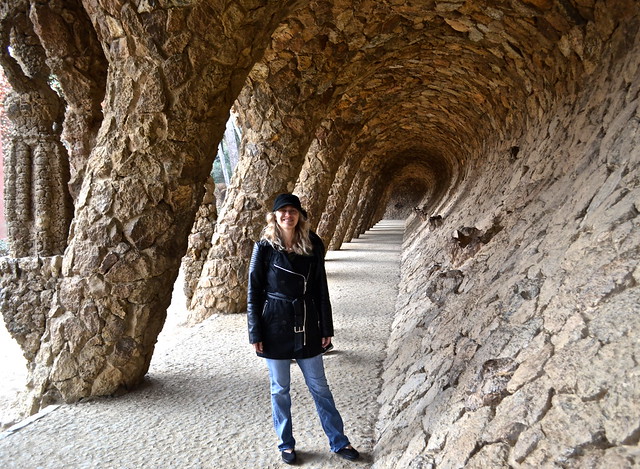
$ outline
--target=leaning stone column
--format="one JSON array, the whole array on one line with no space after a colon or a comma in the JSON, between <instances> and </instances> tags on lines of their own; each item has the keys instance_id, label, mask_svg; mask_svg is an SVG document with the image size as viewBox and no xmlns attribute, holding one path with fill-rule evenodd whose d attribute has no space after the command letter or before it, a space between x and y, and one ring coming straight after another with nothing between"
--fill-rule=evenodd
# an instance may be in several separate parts
<instances>
[{"instance_id":1,"label":"leaning stone column","mask_svg":"<svg viewBox=\"0 0 640 469\"><path fill-rule=\"evenodd\" d=\"M187 252L182 260L182 267L184 274L184 284L183 288L186 300L186 307L188 308L194 292L196 288L205 262L211 246L211 238L215 230L217 219L217 213L215 193L215 184L212 177L209 177L205 185L205 194L197 213L189 239Z\"/></svg>"},{"instance_id":2,"label":"leaning stone column","mask_svg":"<svg viewBox=\"0 0 640 469\"><path fill-rule=\"evenodd\" d=\"M211 248L191 303L190 323L199 322L216 313L237 313L246 310L246 287L249 262L253 245L265 223L265 213L270 210L272 201L277 193L293 191L295 182L304 163L304 158L313 139L316 127L328 105L328 99L314 94L310 97L296 96L286 92L280 95L277 90L286 89L287 83L277 83L279 74L270 72L268 60L264 60L252 70L249 82L238 99L238 109L247 110L240 119L246 123L241 150L241 157L226 196L211 244ZM262 115L265 105L271 109L269 116Z\"/></svg>"},{"instance_id":3,"label":"leaning stone column","mask_svg":"<svg viewBox=\"0 0 640 469\"><path fill-rule=\"evenodd\" d=\"M246 308L246 281L248 273L248 265L254 241L258 238L265 221L265 216L275 195L280 192L290 192L304 161L304 156L313 136L312 123L302 124L302 119L280 117L280 125L291 119L296 120L296 126L280 128L277 140L258 133L245 130L241 157L226 195L211 243L208 257L203 267L199 283L191 301L190 323L199 322L216 312L230 313L241 312Z\"/></svg>"},{"instance_id":4,"label":"leaning stone column","mask_svg":"<svg viewBox=\"0 0 640 469\"><path fill-rule=\"evenodd\" d=\"M382 180L381 176L379 173L371 178L371 182L369 184L369 188L361 199L364 199L364 204L360 218L360 219L352 234L352 238L358 238L360 235L365 233L374 223L373 219L376 211L380 205L383 205L384 197L383 199Z\"/></svg>"},{"instance_id":5,"label":"leaning stone column","mask_svg":"<svg viewBox=\"0 0 640 469\"><path fill-rule=\"evenodd\" d=\"M300 197L302 204L309 213L311 228L316 231L327 202L331 188L340 164L344 159L344 154L351 142L354 134L358 131L361 126L346 123L341 119L330 119L323 122L316 133L316 137L306 157L294 192Z\"/></svg>"},{"instance_id":6,"label":"leaning stone column","mask_svg":"<svg viewBox=\"0 0 640 469\"><path fill-rule=\"evenodd\" d=\"M361 190L357 207L355 208L349 225L344 234L343 242L348 242L357 237L369 228L368 224L376 207L381 201L382 189L383 185L382 180L382 174L389 176L389 168L385 169L380 167L370 158L366 158L361 165L361 170L366 176Z\"/></svg>"},{"instance_id":7,"label":"leaning stone column","mask_svg":"<svg viewBox=\"0 0 640 469\"><path fill-rule=\"evenodd\" d=\"M319 124L348 87L338 78L344 71L351 58L361 54L359 45L364 38L362 28L331 15L338 12L330 2L304 2L304 7L296 11L295 18L288 19L274 32L270 47L262 61L255 65L237 108L251 110L240 116L244 129L241 159L228 192L213 240L209 258L204 268L197 291L192 301L191 322L199 321L217 312L224 313L243 312L246 307L246 287L249 261L252 246L265 222L264 216L277 192L292 192ZM366 6L368 13L376 8Z\"/></svg>"},{"instance_id":8,"label":"leaning stone column","mask_svg":"<svg viewBox=\"0 0 640 469\"><path fill-rule=\"evenodd\" d=\"M278 80L279 74L270 75L269 60L264 60L255 66L251 73L247 84L238 98L236 107L244 129L240 160L232 178L211 242L211 247L191 302L189 321L193 323L201 321L216 312L230 313L243 311L246 306L246 281L252 246L265 222L265 214L277 192L290 192L304 161L304 156L311 142L318 117L313 117L320 111L314 100L305 103L292 95L278 96L270 87L278 85L268 80ZM273 107L273 113L268 116L261 115L265 105ZM276 107L268 101L280 99L280 104Z\"/></svg>"},{"instance_id":9,"label":"leaning stone column","mask_svg":"<svg viewBox=\"0 0 640 469\"><path fill-rule=\"evenodd\" d=\"M374 195L375 199L379 201L379 202L374 208L371 218L368 223L368 226L360 233L362 234L366 231L371 228L383 219L386 210L386 206L388 202L391 192L391 185L383 191L378 191L383 193L385 195Z\"/></svg>"},{"instance_id":10,"label":"leaning stone column","mask_svg":"<svg viewBox=\"0 0 640 469\"><path fill-rule=\"evenodd\" d=\"M325 246L330 246L333 237L345 208L345 205L349 191L352 186L354 178L358 172L362 158L357 156L359 154L354 152L349 152L343 163L338 170L330 191L325 208L317 228L317 232L324 242Z\"/></svg>"},{"instance_id":11,"label":"leaning stone column","mask_svg":"<svg viewBox=\"0 0 640 469\"><path fill-rule=\"evenodd\" d=\"M129 41L110 38L112 46L105 109L105 119L86 171L83 183L77 199L72 238L64 257L58 302L50 310L45 337L50 338L40 350L36 359L34 391L48 400L74 401L84 396L112 394L120 389L128 389L138 384L148 369L157 336L163 325L174 282L195 208L202 195L202 184L197 177L200 165L205 165L206 153L198 145L183 141L177 131L179 125L194 125L186 119L180 122L166 110L168 102L158 57L139 57L128 47ZM192 134L194 141L208 142L202 128ZM192 177L179 178L188 171Z\"/></svg>"},{"instance_id":12,"label":"leaning stone column","mask_svg":"<svg viewBox=\"0 0 640 469\"><path fill-rule=\"evenodd\" d=\"M350 226L352 220L356 213L355 211L359 200L361 191L363 187L366 176L362 171L358 171L348 192L347 198L343 209L339 215L339 220L332 238L329 244L329 249L334 250L340 249L345 237L345 235Z\"/></svg>"},{"instance_id":13,"label":"leaning stone column","mask_svg":"<svg viewBox=\"0 0 640 469\"><path fill-rule=\"evenodd\" d=\"M369 202L370 190L373 177L372 175L367 175L359 191L359 195L355 205L350 213L349 221L342 240L340 244L353 240L356 236L356 231L361 222L364 215L365 208ZM341 240L337 239L336 242Z\"/></svg>"},{"instance_id":14,"label":"leaning stone column","mask_svg":"<svg viewBox=\"0 0 640 469\"><path fill-rule=\"evenodd\" d=\"M67 143L70 175L69 188L71 195L75 198L78 194L84 173L84 169L94 144L102 119L101 103L104 98L107 72L107 62L99 40L87 14L79 0L67 0L59 3L46 0L32 0L30 16L34 29L46 54L46 63L56 77L64 95L66 106L62 136Z\"/></svg>"}]
</instances>

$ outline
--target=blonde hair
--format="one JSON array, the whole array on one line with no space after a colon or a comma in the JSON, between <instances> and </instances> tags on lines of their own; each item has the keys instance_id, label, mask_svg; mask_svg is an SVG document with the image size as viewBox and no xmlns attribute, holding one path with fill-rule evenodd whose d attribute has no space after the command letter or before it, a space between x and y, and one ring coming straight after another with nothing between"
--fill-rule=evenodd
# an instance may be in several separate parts
<instances>
[{"instance_id":1,"label":"blonde hair","mask_svg":"<svg viewBox=\"0 0 640 469\"><path fill-rule=\"evenodd\" d=\"M310 237L310 225L306 217L300 213L293 240L293 252L300 255L311 255L313 252L313 246ZM273 212L269 212L266 217L267 224L263 230L262 234L262 238L271 244L275 249L284 250L286 249L281 230L277 223L276 214Z\"/></svg>"}]
</instances>

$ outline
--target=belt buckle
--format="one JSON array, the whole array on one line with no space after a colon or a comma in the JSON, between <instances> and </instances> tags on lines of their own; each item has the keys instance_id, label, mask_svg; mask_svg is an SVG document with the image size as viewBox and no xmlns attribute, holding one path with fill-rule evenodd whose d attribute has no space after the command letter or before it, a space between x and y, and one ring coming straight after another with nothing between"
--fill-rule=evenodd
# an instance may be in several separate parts
<instances>
[{"instance_id":1,"label":"belt buckle","mask_svg":"<svg viewBox=\"0 0 640 469\"><path fill-rule=\"evenodd\" d=\"M300 333L304 332L304 326L300 327L295 327L294 325L294 333Z\"/></svg>"}]
</instances>

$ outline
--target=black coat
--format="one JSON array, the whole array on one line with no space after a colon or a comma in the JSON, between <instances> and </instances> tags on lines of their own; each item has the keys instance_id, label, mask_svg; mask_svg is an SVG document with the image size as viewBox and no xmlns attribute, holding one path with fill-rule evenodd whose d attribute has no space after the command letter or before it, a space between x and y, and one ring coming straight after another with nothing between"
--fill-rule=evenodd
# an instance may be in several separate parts
<instances>
[{"instance_id":1,"label":"black coat","mask_svg":"<svg viewBox=\"0 0 640 469\"><path fill-rule=\"evenodd\" d=\"M313 249L312 256L295 255L291 261L286 252L274 249L265 239L255 243L250 264L248 291L248 327L250 344L263 342L263 352L257 355L267 358L280 359L309 358L322 353L321 338L333 336L333 323L324 260L324 247L321 239L314 233L310 233Z\"/></svg>"}]
</instances>

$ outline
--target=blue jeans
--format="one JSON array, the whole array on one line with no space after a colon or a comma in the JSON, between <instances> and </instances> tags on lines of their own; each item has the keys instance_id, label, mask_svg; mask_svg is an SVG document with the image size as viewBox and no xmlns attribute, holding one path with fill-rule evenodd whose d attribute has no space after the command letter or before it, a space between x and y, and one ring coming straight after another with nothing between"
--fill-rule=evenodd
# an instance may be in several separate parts
<instances>
[{"instance_id":1,"label":"blue jeans","mask_svg":"<svg viewBox=\"0 0 640 469\"><path fill-rule=\"evenodd\" d=\"M331 451L335 452L350 444L349 440L344 434L344 428L342 419L336 408L334 400L326 379L323 363L322 354L312 358L296 360L302 372L309 390L314 400L323 429L329 440ZM272 412L274 426L279 439L279 451L296 448L292 428L290 386L290 360L266 359L270 377Z\"/></svg>"}]
</instances>

